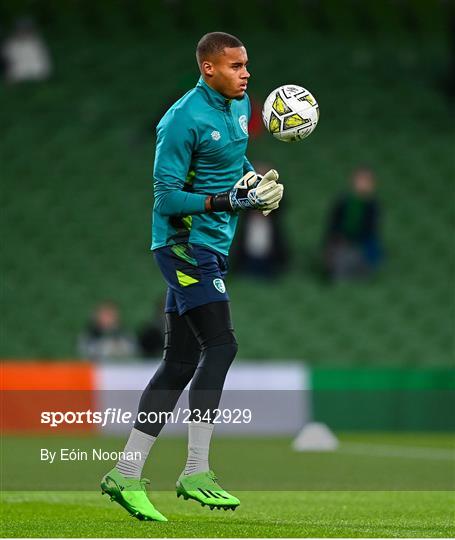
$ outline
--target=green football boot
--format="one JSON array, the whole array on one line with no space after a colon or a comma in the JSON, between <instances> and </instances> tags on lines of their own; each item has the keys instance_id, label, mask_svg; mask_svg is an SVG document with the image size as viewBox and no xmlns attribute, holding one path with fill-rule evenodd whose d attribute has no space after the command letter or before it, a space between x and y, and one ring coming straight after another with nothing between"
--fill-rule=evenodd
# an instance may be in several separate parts
<instances>
[{"instance_id":1,"label":"green football boot","mask_svg":"<svg viewBox=\"0 0 455 540\"><path fill-rule=\"evenodd\" d=\"M188 475L182 474L177 481L176 486L177 497L183 496L185 500L192 499L198 502L203 506L208 505L212 511L214 508L227 510L230 509L234 511L240 504L240 500L226 491L217 483L217 479L213 471L210 471Z\"/></svg>"},{"instance_id":2,"label":"green football boot","mask_svg":"<svg viewBox=\"0 0 455 540\"><path fill-rule=\"evenodd\" d=\"M102 494L109 494L111 500L116 502L123 507L134 517L140 520L167 522L167 518L154 508L147 495L146 485L150 481L146 479L138 479L125 477L114 468L105 475L101 481L101 486Z\"/></svg>"}]
</instances>

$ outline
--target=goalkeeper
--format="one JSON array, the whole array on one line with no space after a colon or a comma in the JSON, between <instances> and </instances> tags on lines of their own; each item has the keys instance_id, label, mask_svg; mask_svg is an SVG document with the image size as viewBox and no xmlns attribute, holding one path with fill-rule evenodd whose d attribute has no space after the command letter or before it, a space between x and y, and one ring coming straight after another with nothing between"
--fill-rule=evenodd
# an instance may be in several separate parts
<instances>
[{"instance_id":1,"label":"goalkeeper","mask_svg":"<svg viewBox=\"0 0 455 540\"><path fill-rule=\"evenodd\" d=\"M213 508L235 509L241 502L221 487L209 466L208 456L213 427L214 410L218 408L226 375L238 349L230 316L229 299L224 282L227 271L227 257L240 211L261 210L265 215L277 209L283 194L283 186L277 182L278 174L274 169L259 178L245 155L248 141L248 125L251 109L246 91L249 77L247 53L242 43L235 37L225 33L215 32L204 35L197 45L196 55L201 75L196 87L188 92L167 111L158 125L154 172L155 203L153 211L152 250L168 287L165 309L166 319L166 333L163 360L141 396L138 412L147 414L173 411L179 397L190 380L189 405L193 415L189 427L188 456L184 469L177 482L177 494ZM143 424L137 420L125 447L125 455L141 456L140 459L123 459L102 479L102 489L134 516L140 519L161 521L167 520L149 501L141 474L146 458L164 423Z\"/></svg>"}]
</instances>

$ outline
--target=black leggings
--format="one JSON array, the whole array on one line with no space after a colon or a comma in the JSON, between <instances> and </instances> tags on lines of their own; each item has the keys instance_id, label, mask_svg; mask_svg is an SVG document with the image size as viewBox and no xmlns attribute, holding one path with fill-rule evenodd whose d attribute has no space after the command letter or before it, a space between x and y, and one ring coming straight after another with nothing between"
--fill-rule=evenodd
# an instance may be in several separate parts
<instances>
[{"instance_id":1,"label":"black leggings","mask_svg":"<svg viewBox=\"0 0 455 540\"><path fill-rule=\"evenodd\" d=\"M160 420L152 423L136 420L135 428L152 436L158 436L165 423L165 414L158 413L172 412L182 392L190 380L192 380L189 392L189 405L195 420L199 415L204 419L208 417L213 418L213 410L218 407L226 375L237 352L237 345L231 321L229 303L224 301L207 304L190 310L180 317L177 313L166 313L166 330L163 360L141 396L138 413L156 413L151 416Z\"/></svg>"}]
</instances>

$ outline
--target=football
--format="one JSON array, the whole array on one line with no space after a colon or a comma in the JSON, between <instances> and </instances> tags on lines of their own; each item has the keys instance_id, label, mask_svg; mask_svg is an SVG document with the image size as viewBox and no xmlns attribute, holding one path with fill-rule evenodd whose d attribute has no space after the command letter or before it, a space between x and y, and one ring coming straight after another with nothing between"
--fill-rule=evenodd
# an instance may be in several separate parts
<instances>
[{"instance_id":1,"label":"football","mask_svg":"<svg viewBox=\"0 0 455 540\"><path fill-rule=\"evenodd\" d=\"M299 141L306 138L313 132L317 125L319 118L319 107L317 102L313 95L306 89L300 86L294 85L283 85L271 92L265 101L262 113L264 123L267 130L277 139L284 142L292 142Z\"/></svg>"}]
</instances>

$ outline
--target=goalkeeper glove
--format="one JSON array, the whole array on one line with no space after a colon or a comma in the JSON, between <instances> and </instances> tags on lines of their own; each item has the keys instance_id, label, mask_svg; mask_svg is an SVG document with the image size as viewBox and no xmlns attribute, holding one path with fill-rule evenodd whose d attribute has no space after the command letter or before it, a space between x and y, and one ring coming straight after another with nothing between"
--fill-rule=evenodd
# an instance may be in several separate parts
<instances>
[{"instance_id":1,"label":"goalkeeper glove","mask_svg":"<svg viewBox=\"0 0 455 540\"><path fill-rule=\"evenodd\" d=\"M277 182L279 175L277 171L273 169L269 171L263 176L261 175L257 175L257 179L256 184L252 187L256 187L265 177L269 180L273 180ZM281 192L281 196L279 200L266 206L262 208L262 212L264 216L269 215L272 211L277 209L283 195L284 187L280 184L278 184L282 186Z\"/></svg>"},{"instance_id":2,"label":"goalkeeper glove","mask_svg":"<svg viewBox=\"0 0 455 540\"><path fill-rule=\"evenodd\" d=\"M276 182L278 175L277 171L272 170L260 178L253 172L251 171L244 175L234 186L232 190L214 195L209 197L206 202L206 209L213 212L232 211L256 209L270 211L277 208L283 194L284 187Z\"/></svg>"}]
</instances>

